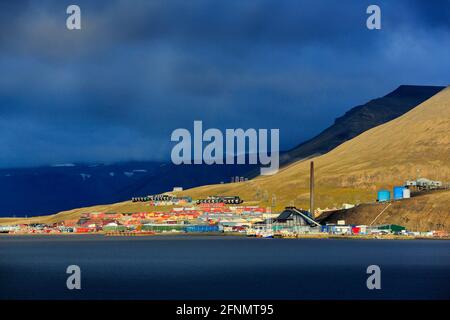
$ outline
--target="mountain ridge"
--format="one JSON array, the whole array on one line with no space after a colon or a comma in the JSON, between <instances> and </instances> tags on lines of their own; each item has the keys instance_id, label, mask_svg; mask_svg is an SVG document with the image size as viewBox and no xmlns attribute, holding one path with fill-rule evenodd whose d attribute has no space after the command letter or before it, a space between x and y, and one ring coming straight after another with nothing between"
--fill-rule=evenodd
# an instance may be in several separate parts
<instances>
[{"instance_id":1,"label":"mountain ridge","mask_svg":"<svg viewBox=\"0 0 450 320\"><path fill-rule=\"evenodd\" d=\"M390 189L394 186L403 184L407 180L414 179L420 176L435 180L450 181L450 87L448 87L396 119L375 127L340 145L324 155L313 158L316 166L316 204L321 208L348 203L373 202L376 198L376 190L382 188ZM270 206L270 198L275 194L277 201L276 207L280 208L285 205L298 205L308 208L309 192L308 188L309 172L309 161L300 160L282 169L273 176L260 176L248 182L236 185L212 185L191 189L184 192L195 197L203 197L209 194L239 195L244 199L257 200L261 203ZM260 193L267 193L269 199L257 198Z\"/></svg>"},{"instance_id":2,"label":"mountain ridge","mask_svg":"<svg viewBox=\"0 0 450 320\"><path fill-rule=\"evenodd\" d=\"M374 127L394 119L400 116L444 89L446 87L440 86L400 85L396 89L382 97L373 99L366 103L352 108L343 115L335 119L334 123L314 137L281 154L280 159L280 165L285 166L300 159L305 159L325 153L333 149L344 142Z\"/></svg>"}]
</instances>

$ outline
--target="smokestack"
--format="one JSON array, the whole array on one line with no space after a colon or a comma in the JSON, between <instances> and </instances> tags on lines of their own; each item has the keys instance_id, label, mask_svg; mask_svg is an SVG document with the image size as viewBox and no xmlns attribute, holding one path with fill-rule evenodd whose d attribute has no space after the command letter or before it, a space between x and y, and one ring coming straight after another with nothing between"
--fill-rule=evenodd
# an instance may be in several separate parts
<instances>
[{"instance_id":1,"label":"smokestack","mask_svg":"<svg viewBox=\"0 0 450 320\"><path fill-rule=\"evenodd\" d=\"M315 162L311 161L310 166L310 212L313 218L314 218L314 163Z\"/></svg>"}]
</instances>

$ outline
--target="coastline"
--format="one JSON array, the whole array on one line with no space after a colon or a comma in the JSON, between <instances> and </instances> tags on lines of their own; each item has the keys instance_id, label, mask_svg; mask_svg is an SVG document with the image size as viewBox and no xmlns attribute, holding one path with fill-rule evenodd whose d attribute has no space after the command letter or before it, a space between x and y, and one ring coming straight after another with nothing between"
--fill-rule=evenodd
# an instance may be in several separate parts
<instances>
[{"instance_id":1,"label":"coastline","mask_svg":"<svg viewBox=\"0 0 450 320\"><path fill-rule=\"evenodd\" d=\"M106 238L135 238L175 236L186 237L228 237L255 238L257 237L249 237L244 234L236 232L225 233L209 232L188 233L168 232L152 234L139 234L137 233L132 235L128 234L108 234L104 232L98 232L96 233L37 233L33 234L25 233L13 233L15 234L0 233L0 238L19 237L23 236L30 237L35 237L46 236L50 237L54 236L59 237L72 237L95 236ZM273 237L276 239L290 240L313 239L353 240L450 240L450 237L431 237L415 236L393 235L374 236L370 235L365 236L361 235L346 235L324 234L306 234L304 235L299 235L295 237Z\"/></svg>"}]
</instances>

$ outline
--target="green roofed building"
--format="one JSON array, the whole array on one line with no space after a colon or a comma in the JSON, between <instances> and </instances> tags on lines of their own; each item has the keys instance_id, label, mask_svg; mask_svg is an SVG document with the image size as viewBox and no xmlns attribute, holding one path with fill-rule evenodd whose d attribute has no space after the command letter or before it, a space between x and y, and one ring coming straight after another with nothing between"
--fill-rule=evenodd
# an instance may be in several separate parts
<instances>
[{"instance_id":1,"label":"green roofed building","mask_svg":"<svg viewBox=\"0 0 450 320\"><path fill-rule=\"evenodd\" d=\"M185 225L181 224L143 224L141 230L144 231L164 232L179 231L184 231Z\"/></svg>"},{"instance_id":2,"label":"green roofed building","mask_svg":"<svg viewBox=\"0 0 450 320\"><path fill-rule=\"evenodd\" d=\"M385 225L381 225L377 226L377 229L380 230L384 230L391 233L396 233L400 232L407 229L406 228L406 227L394 224L387 224Z\"/></svg>"},{"instance_id":3,"label":"green roofed building","mask_svg":"<svg viewBox=\"0 0 450 320\"><path fill-rule=\"evenodd\" d=\"M108 226L104 226L103 229L104 231L109 232L122 232L127 231L127 227L122 225L110 225Z\"/></svg>"}]
</instances>

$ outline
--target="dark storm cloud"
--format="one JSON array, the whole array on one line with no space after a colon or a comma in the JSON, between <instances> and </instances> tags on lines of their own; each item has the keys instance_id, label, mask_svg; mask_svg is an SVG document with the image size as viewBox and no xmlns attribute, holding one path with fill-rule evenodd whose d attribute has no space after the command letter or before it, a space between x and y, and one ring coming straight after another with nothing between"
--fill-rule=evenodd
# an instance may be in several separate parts
<instances>
[{"instance_id":1,"label":"dark storm cloud","mask_svg":"<svg viewBox=\"0 0 450 320\"><path fill-rule=\"evenodd\" d=\"M0 3L0 128L3 133L0 137L0 166L6 166L81 161L109 161L133 159L168 159L171 145L169 139L171 131L180 127L191 128L193 120L203 120L206 127L233 128L280 128L282 148L287 148L320 131L350 107L386 93L402 83L444 85L448 83L450 36L449 2L377 1L382 9L382 31L370 31L365 28L367 1L348 1L339 4L334 1L55 1L13 1ZM74 2L81 6L82 13L82 31L68 31L65 27L66 7Z\"/></svg>"}]
</instances>

